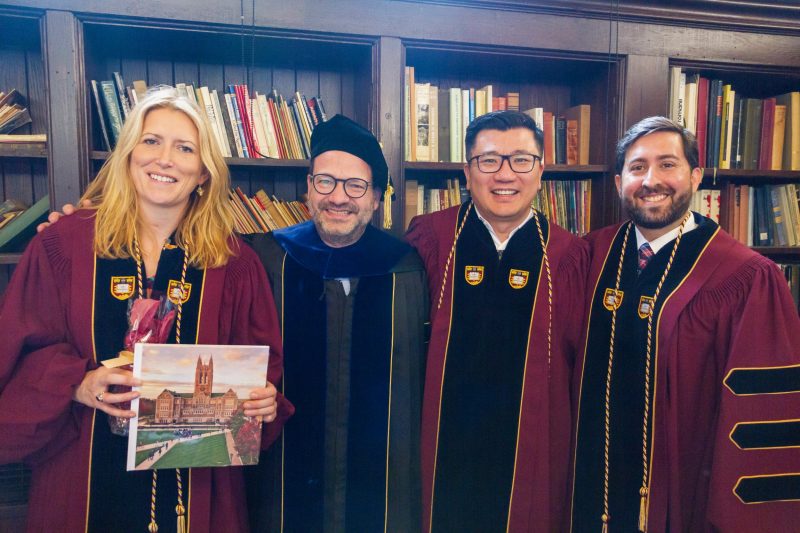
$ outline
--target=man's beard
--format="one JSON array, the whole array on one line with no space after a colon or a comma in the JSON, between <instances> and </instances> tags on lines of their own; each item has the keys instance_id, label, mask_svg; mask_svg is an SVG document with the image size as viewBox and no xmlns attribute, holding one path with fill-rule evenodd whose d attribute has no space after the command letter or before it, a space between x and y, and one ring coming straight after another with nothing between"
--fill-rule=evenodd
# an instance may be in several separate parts
<instances>
[{"instance_id":1,"label":"man's beard","mask_svg":"<svg viewBox=\"0 0 800 533\"><path fill-rule=\"evenodd\" d=\"M323 220L323 211L331 205L329 201L322 201L313 214L313 220L318 233L325 244L334 247L343 247L353 244L358 241L363 234L371 218L367 219L365 222L361 220L361 214L357 205L353 203L338 207L350 210L355 215L356 219L345 224L343 221L336 222L332 222L328 220Z\"/></svg>"},{"instance_id":2,"label":"man's beard","mask_svg":"<svg viewBox=\"0 0 800 533\"><path fill-rule=\"evenodd\" d=\"M669 226L683 217L688 210L691 203L692 193L691 188L682 193L675 193L672 197L672 204L663 212L650 213L645 207L637 207L632 199L625 197L622 198L623 207L632 221L639 227L647 229L659 229ZM665 190L659 190L642 187L641 194L661 193L669 195L672 191L671 189Z\"/></svg>"}]
</instances>

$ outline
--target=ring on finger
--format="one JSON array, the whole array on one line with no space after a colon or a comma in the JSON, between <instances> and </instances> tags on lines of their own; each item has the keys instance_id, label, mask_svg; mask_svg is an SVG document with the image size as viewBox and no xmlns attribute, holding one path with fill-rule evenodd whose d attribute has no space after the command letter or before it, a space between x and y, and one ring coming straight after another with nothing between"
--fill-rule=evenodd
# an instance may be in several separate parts
<instances>
[{"instance_id":1,"label":"ring on finger","mask_svg":"<svg viewBox=\"0 0 800 533\"><path fill-rule=\"evenodd\" d=\"M99 402L103 403L104 401L104 395L105 391L102 391L97 394L96 395L96 400Z\"/></svg>"}]
</instances>

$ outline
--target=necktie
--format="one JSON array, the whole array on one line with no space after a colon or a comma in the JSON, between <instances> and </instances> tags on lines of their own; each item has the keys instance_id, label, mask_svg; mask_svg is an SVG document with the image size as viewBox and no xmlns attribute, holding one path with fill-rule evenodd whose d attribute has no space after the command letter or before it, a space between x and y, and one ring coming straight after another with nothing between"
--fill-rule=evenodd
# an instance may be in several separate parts
<instances>
[{"instance_id":1,"label":"necktie","mask_svg":"<svg viewBox=\"0 0 800 533\"><path fill-rule=\"evenodd\" d=\"M650 260L654 255L653 251L648 242L643 243L638 250L638 271L640 272L644 270Z\"/></svg>"}]
</instances>

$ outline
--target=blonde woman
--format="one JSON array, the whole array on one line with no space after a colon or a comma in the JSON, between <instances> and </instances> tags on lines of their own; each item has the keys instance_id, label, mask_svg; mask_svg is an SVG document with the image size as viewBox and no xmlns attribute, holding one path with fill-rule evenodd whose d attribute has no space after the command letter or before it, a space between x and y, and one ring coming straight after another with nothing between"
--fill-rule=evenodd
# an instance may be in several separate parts
<instances>
[{"instance_id":1,"label":"blonde woman","mask_svg":"<svg viewBox=\"0 0 800 533\"><path fill-rule=\"evenodd\" d=\"M226 196L229 186L228 171L207 122L196 106L169 88L150 94L134 108L122 130L118 144L82 199L91 201L92 208L81 210L45 230L31 242L9 285L0 310L0 463L26 461L32 468L28 531L173 531L190 525L191 531L242 531L247 529L242 469L226 468L160 471L152 514L153 482L150 472L125 472L126 439L111 434L106 418L135 416L121 405L137 396L138 392L116 393L112 386L138 386L130 371L100 367L100 361L117 356L128 328L127 309L131 298L158 298L164 294L183 301L168 342L219 344L265 344L271 347L269 380L280 380L282 365L277 317L265 273L252 251L232 236L233 219ZM264 417L264 445L275 438L290 406L277 398L275 387L271 384L253 391L244 406L246 415Z\"/></svg>"}]
</instances>

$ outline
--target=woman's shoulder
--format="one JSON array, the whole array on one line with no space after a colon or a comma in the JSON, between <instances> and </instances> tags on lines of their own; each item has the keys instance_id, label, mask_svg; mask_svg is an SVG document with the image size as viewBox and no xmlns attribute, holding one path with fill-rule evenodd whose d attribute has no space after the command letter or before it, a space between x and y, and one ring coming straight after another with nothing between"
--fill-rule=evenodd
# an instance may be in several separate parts
<instances>
[{"instance_id":1,"label":"woman's shoulder","mask_svg":"<svg viewBox=\"0 0 800 533\"><path fill-rule=\"evenodd\" d=\"M74 239L87 238L91 240L93 234L96 211L91 209L81 209L70 215L62 215L57 222L51 224L41 233L45 236L56 235L63 239Z\"/></svg>"},{"instance_id":2,"label":"woman's shoulder","mask_svg":"<svg viewBox=\"0 0 800 533\"><path fill-rule=\"evenodd\" d=\"M234 253L223 268L228 271L228 275L239 276L250 273L254 270L264 269L258 256L251 246L238 236L235 235L230 238L232 248Z\"/></svg>"}]
</instances>

